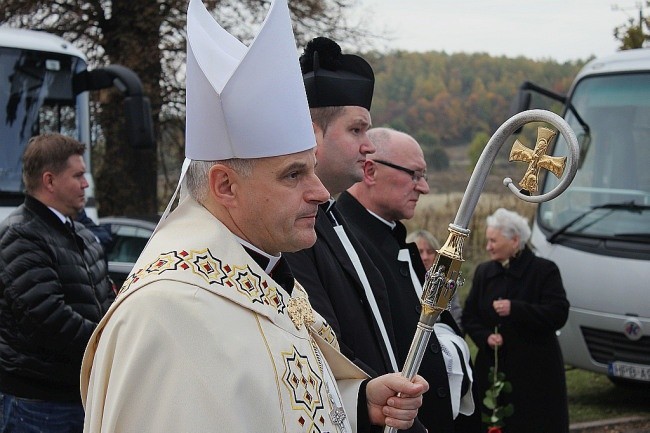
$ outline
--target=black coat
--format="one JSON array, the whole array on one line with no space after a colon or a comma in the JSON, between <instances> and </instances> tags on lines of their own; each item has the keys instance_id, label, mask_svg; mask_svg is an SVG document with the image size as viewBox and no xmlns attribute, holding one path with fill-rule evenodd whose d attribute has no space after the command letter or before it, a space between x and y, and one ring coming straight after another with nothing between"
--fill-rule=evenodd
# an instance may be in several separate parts
<instances>
[{"instance_id":1,"label":"black coat","mask_svg":"<svg viewBox=\"0 0 650 433\"><path fill-rule=\"evenodd\" d=\"M318 241L310 248L294 253L284 254L296 279L307 291L310 302L314 308L332 327L337 336L342 353L370 375L375 376L393 372L390 359L379 329L374 319L361 282L356 271L330 221L324 210L322 205L318 212L315 228ZM359 257L368 279L392 344L395 340L392 332L388 296L383 278L355 237L348 228L343 217L335 208L334 212L339 223L346 228L346 232Z\"/></svg>"},{"instance_id":2,"label":"black coat","mask_svg":"<svg viewBox=\"0 0 650 433\"><path fill-rule=\"evenodd\" d=\"M88 340L115 297L108 275L102 247L92 233L80 223L75 223L75 233L71 232L52 211L33 197L27 196L25 202L0 224L0 391L20 397L56 401L76 401L80 400L79 381L81 361Z\"/></svg>"},{"instance_id":3,"label":"black coat","mask_svg":"<svg viewBox=\"0 0 650 433\"><path fill-rule=\"evenodd\" d=\"M425 269L420 257L417 247L414 243L406 244L406 229L399 221L393 230L369 212L350 194L344 191L336 202L341 212L349 223L351 229L362 244L381 273L386 283L401 369L407 356L420 315L421 303L411 279L408 263L397 260L399 251L404 248L408 249L412 265L421 282L424 281ZM420 369L418 373L428 381L430 388L424 396L423 404L417 416L430 433L443 432L477 432L479 427L479 418L474 416L470 422L464 415L459 415L457 426L454 425L450 397L449 383L443 356L436 335L432 332ZM442 318L444 322L454 328L460 336L460 332L450 313L444 312Z\"/></svg>"},{"instance_id":4,"label":"black coat","mask_svg":"<svg viewBox=\"0 0 650 433\"><path fill-rule=\"evenodd\" d=\"M499 359L498 370L504 372L513 389L510 394L506 394L502 404L514 403L514 415L505 418L505 433L559 433L568 432L568 410L566 384L563 360L555 332L565 324L568 317L569 305L558 268L553 262L536 256L526 247L518 258L511 259L508 269L494 260L480 264L475 271L472 287L466 301L462 319L464 328L478 347L475 369L481 395L485 393L489 368L494 364L494 352L487 344L487 339L497 325L505 343L498 349ZM498 316L491 305L498 298L511 300L511 314L505 317Z\"/></svg>"}]
</instances>

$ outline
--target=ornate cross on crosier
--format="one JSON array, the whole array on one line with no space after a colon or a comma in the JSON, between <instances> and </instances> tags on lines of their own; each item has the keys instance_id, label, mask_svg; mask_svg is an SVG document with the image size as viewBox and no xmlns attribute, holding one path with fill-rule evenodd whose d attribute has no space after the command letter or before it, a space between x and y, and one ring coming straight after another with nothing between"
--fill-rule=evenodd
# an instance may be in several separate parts
<instances>
[{"instance_id":1,"label":"ornate cross on crosier","mask_svg":"<svg viewBox=\"0 0 650 433\"><path fill-rule=\"evenodd\" d=\"M518 139L514 143L510 154L509 161L520 161L530 163L519 185L528 193L537 192L538 188L538 182L540 169L545 169L549 171L559 178L561 177L565 167L567 157L556 157L545 155L551 141L556 134L553 130L543 127L539 127L535 148L532 150L525 146Z\"/></svg>"}]
</instances>

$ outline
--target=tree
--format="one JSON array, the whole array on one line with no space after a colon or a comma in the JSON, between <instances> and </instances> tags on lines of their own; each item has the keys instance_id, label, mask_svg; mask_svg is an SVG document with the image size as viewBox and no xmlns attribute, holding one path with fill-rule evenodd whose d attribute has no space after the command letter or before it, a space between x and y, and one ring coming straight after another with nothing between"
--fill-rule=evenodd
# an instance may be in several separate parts
<instances>
[{"instance_id":1,"label":"tree","mask_svg":"<svg viewBox=\"0 0 650 433\"><path fill-rule=\"evenodd\" d=\"M470 160L472 169L475 167L482 153L490 138L490 136L485 132L477 132L473 138L469 146L468 152L468 156Z\"/></svg>"},{"instance_id":2,"label":"tree","mask_svg":"<svg viewBox=\"0 0 650 433\"><path fill-rule=\"evenodd\" d=\"M614 33L615 38L621 42L619 49L624 50L634 49L643 47L644 42L650 38L650 36L646 35L642 27L635 24L633 19L629 19L628 23L615 28Z\"/></svg>"},{"instance_id":3,"label":"tree","mask_svg":"<svg viewBox=\"0 0 650 433\"><path fill-rule=\"evenodd\" d=\"M627 22L615 28L613 32L615 39L619 40L621 44L619 47L620 50L627 50L631 49L642 48L646 41L650 40L650 24L648 19L643 17L643 11L642 6L639 6L639 12L638 25L634 18L629 18ZM646 6L650 6L650 1L646 1ZM615 6L612 9L619 10L623 10Z\"/></svg>"},{"instance_id":4,"label":"tree","mask_svg":"<svg viewBox=\"0 0 650 433\"><path fill-rule=\"evenodd\" d=\"M426 130L415 134L415 138L423 149L424 157L427 164L427 169L431 171L443 171L449 168L449 157L446 151L440 144L440 140L438 136Z\"/></svg>"},{"instance_id":5,"label":"tree","mask_svg":"<svg viewBox=\"0 0 650 433\"><path fill-rule=\"evenodd\" d=\"M443 171L448 169L450 164L449 157L445 149L439 145L427 147L423 148L426 162L427 162L427 168L432 171Z\"/></svg>"},{"instance_id":6,"label":"tree","mask_svg":"<svg viewBox=\"0 0 650 433\"><path fill-rule=\"evenodd\" d=\"M116 92L102 91L95 103L95 112L100 125L100 139L93 154L102 158L94 162L99 210L102 214L152 214L157 212L158 162L169 163L163 156L176 155L182 158L182 145L177 139L183 136L184 100L185 23L188 0L116 0L112 1L50 0L3 0L0 4L0 23L18 27L44 30L61 36L73 42L87 55L91 68L111 64L121 64L134 70L141 78L146 96L150 98L157 142L156 149L140 150L131 149L124 140L117 107L120 102ZM337 40L364 40L370 33L364 33L363 26L349 25L343 14L355 0L292 0L290 5L298 45L302 47L306 41L317 35L326 34ZM228 30L245 41L250 41L268 9L269 1L249 0L203 0L208 10L213 10ZM163 166L162 172L167 173L167 168Z\"/></svg>"}]
</instances>

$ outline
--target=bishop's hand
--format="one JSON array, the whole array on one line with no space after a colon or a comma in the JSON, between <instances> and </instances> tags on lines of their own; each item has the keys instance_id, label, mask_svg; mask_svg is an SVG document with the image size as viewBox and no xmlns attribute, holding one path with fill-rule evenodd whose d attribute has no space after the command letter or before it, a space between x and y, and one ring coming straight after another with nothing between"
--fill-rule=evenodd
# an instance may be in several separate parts
<instances>
[{"instance_id":1,"label":"bishop's hand","mask_svg":"<svg viewBox=\"0 0 650 433\"><path fill-rule=\"evenodd\" d=\"M428 390L429 386L425 379L418 375L410 381L399 373L391 373L375 378L368 382L366 389L368 412L371 423L375 425L384 425L398 429L406 429L412 426L422 402L422 394Z\"/></svg>"}]
</instances>

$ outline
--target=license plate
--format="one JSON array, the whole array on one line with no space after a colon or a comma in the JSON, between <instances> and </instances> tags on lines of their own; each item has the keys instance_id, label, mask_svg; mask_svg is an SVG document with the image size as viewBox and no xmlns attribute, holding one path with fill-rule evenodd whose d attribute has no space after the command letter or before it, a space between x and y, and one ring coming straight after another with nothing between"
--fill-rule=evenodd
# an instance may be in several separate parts
<instances>
[{"instance_id":1,"label":"license plate","mask_svg":"<svg viewBox=\"0 0 650 433\"><path fill-rule=\"evenodd\" d=\"M650 381L650 366L620 362L609 363L608 370L610 376L642 381Z\"/></svg>"}]
</instances>

